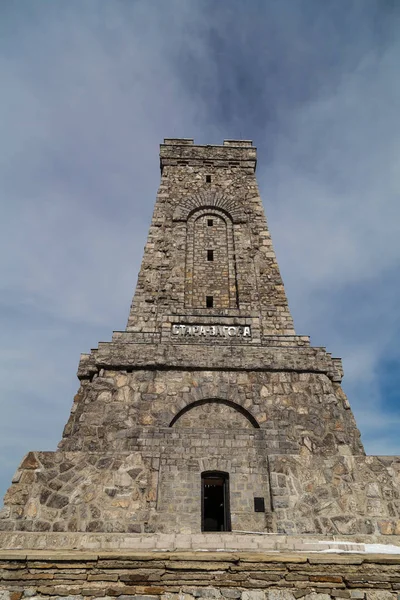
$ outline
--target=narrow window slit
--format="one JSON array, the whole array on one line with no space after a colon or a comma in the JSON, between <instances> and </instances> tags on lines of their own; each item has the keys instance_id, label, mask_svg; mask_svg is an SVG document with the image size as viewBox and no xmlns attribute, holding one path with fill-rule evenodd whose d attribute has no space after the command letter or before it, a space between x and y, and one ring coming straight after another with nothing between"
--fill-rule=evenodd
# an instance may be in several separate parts
<instances>
[{"instance_id":1,"label":"narrow window slit","mask_svg":"<svg viewBox=\"0 0 400 600\"><path fill-rule=\"evenodd\" d=\"M206 183L211 183L211 175L206 175Z\"/></svg>"},{"instance_id":2,"label":"narrow window slit","mask_svg":"<svg viewBox=\"0 0 400 600\"><path fill-rule=\"evenodd\" d=\"M206 296L206 308L213 308L213 296Z\"/></svg>"},{"instance_id":3,"label":"narrow window slit","mask_svg":"<svg viewBox=\"0 0 400 600\"><path fill-rule=\"evenodd\" d=\"M213 226L213 219L208 219L207 221L207 225L209 226Z\"/></svg>"},{"instance_id":4,"label":"narrow window slit","mask_svg":"<svg viewBox=\"0 0 400 600\"><path fill-rule=\"evenodd\" d=\"M209 261L213 261L214 259L213 251L214 250L211 249L207 250L207 260Z\"/></svg>"}]
</instances>

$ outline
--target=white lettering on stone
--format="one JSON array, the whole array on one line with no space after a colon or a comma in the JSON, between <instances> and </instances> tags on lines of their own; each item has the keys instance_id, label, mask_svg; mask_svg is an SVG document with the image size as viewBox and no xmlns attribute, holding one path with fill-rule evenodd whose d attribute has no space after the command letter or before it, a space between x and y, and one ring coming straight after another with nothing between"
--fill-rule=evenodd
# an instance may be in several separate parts
<instances>
[{"instance_id":1,"label":"white lettering on stone","mask_svg":"<svg viewBox=\"0 0 400 600\"><path fill-rule=\"evenodd\" d=\"M209 337L218 337L229 338L233 337L246 338L251 338L252 336L250 326L218 325L201 325L179 324L172 324L172 333L174 336L195 337L201 336L206 338Z\"/></svg>"}]
</instances>

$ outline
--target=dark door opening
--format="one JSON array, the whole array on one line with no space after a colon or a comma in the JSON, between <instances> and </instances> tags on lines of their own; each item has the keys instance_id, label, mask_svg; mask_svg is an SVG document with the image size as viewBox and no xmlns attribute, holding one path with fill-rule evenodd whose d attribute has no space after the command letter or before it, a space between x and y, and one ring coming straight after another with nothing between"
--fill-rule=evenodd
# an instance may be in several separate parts
<instances>
[{"instance_id":1,"label":"dark door opening","mask_svg":"<svg viewBox=\"0 0 400 600\"><path fill-rule=\"evenodd\" d=\"M230 519L229 496L229 476L227 473L215 472L207 472L202 474L202 531L231 531Z\"/></svg>"}]
</instances>

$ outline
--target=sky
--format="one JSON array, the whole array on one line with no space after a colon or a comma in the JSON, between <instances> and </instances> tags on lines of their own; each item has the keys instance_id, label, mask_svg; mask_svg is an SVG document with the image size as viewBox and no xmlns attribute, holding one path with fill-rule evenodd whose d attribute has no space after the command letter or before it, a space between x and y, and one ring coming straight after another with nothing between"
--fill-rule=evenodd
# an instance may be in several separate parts
<instances>
[{"instance_id":1,"label":"sky","mask_svg":"<svg viewBox=\"0 0 400 600\"><path fill-rule=\"evenodd\" d=\"M257 175L271 233L298 334L311 336L311 342L344 359L344 384L368 454L400 454L400 348L400 76L400 4L394 0L136 0L78 0L22 2L2 0L0 14L0 499L4 494L21 459L30 450L55 450L78 387L76 372L80 354L111 338L112 331L125 328L159 182L159 143L166 137L190 137L200 144L221 144L224 139L252 139L258 150Z\"/></svg>"}]
</instances>

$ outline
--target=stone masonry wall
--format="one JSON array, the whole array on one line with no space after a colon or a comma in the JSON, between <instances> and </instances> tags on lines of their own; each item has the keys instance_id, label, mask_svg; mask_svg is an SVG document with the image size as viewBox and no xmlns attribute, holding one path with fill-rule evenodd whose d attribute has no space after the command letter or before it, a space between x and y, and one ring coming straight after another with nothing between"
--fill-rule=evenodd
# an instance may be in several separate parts
<instances>
[{"instance_id":1,"label":"stone masonry wall","mask_svg":"<svg viewBox=\"0 0 400 600\"><path fill-rule=\"evenodd\" d=\"M356 456L334 456L327 458L300 456L269 456L269 462L271 477L272 500L279 531L300 533L314 533L350 535L356 533L394 535L400 534L400 457Z\"/></svg>"},{"instance_id":2,"label":"stone masonry wall","mask_svg":"<svg viewBox=\"0 0 400 600\"><path fill-rule=\"evenodd\" d=\"M195 429L202 428L210 429L210 428L234 430L241 429L252 429L254 426L247 416L238 411L236 408L220 402L200 402L200 403L183 413L174 424L175 428L179 427Z\"/></svg>"},{"instance_id":3,"label":"stone masonry wall","mask_svg":"<svg viewBox=\"0 0 400 600\"><path fill-rule=\"evenodd\" d=\"M370 600L398 600L400 585L400 556L364 555L337 556L293 553L289 554L228 553L196 552L111 553L65 552L61 554L36 551L14 552L0 552L0 600L19 600L23 598L46 599L67 598L71 600L95 600L115 598L119 600L190 600L201 599L226 600L335 600L339 599Z\"/></svg>"},{"instance_id":4,"label":"stone masonry wall","mask_svg":"<svg viewBox=\"0 0 400 600\"><path fill-rule=\"evenodd\" d=\"M123 332L116 336L116 340L109 343L100 342L98 348L89 355L82 355L78 370L78 377L83 380L91 379L103 369L127 370L138 369L177 368L195 370L251 371L260 370L271 372L286 371L324 373L334 382L341 382L343 375L340 359L334 359L324 348L312 347L302 342L302 338L291 339L287 342L285 337L278 343L275 339L265 338L254 344L243 343L237 338L222 338L222 345L208 338L207 350L193 338L190 344L181 344L171 332L172 324L176 322L176 317L167 317L164 324L168 336L159 343L160 339L147 339L143 337L139 344L129 338L131 334ZM229 315L221 314L215 322L224 325ZM194 314L193 319L204 321L204 315ZM186 313L183 317L187 320Z\"/></svg>"},{"instance_id":5,"label":"stone masonry wall","mask_svg":"<svg viewBox=\"0 0 400 600\"><path fill-rule=\"evenodd\" d=\"M247 414L261 429L265 430L270 450L281 453L351 454L363 454L363 450L355 423L346 398L339 385L334 383L325 375L315 373L226 371L183 371L177 370L138 370L130 373L110 370L105 370L91 382L84 381L76 397L60 448L64 450L127 450L125 443L133 429L139 426L168 427L181 411L199 401L223 400ZM221 434L230 436L230 425L226 424ZM218 427L210 421L208 427Z\"/></svg>"},{"instance_id":6,"label":"stone masonry wall","mask_svg":"<svg viewBox=\"0 0 400 600\"><path fill-rule=\"evenodd\" d=\"M233 227L232 239L228 239L228 251L231 258L226 279L222 274L226 269L225 263L220 268L214 262L214 278L219 273L221 288L214 287L216 295L226 287L226 280L231 288L235 287L232 278L234 260L237 279L237 295L240 312L244 314L256 310L261 318L263 334L294 334L293 324L266 222L254 172L255 168L255 149L250 146L200 146L168 142L161 146L162 177L130 315L127 330L134 333L154 333L159 332L163 315L180 313L185 306L185 283L190 289L191 283L186 281L188 273L185 269L188 234L190 236L190 219L192 212L206 208L225 212L226 220L230 222L229 230ZM231 294L229 304L225 299L217 304L214 313L222 308L236 306L235 294ZM205 289L210 283L206 269L200 282L198 270L195 283ZM199 298L192 306L203 305ZM213 309L208 309L208 314L213 314Z\"/></svg>"},{"instance_id":7,"label":"stone masonry wall","mask_svg":"<svg viewBox=\"0 0 400 600\"><path fill-rule=\"evenodd\" d=\"M268 470L265 455L265 444L258 430L235 430L230 439L221 435L221 430L211 430L207 433L198 430L143 428L140 432L135 429L127 440L130 448L129 452L114 451L108 454L81 452L46 452L30 453L23 462L5 498L5 508L0 519L0 530L48 531L169 532L179 531L184 533L201 532L201 472L221 470L230 474L230 510L233 529L239 530L272 531ZM254 513L254 496L265 497L266 513Z\"/></svg>"},{"instance_id":8,"label":"stone masonry wall","mask_svg":"<svg viewBox=\"0 0 400 600\"><path fill-rule=\"evenodd\" d=\"M237 308L236 271L236 260L233 245L232 223L226 217L210 209L203 209L192 215L193 223L187 233L186 248L186 285L185 307L206 308L206 296L213 297L213 307L221 309L228 308ZM208 256L208 251L212 251L212 261Z\"/></svg>"},{"instance_id":9,"label":"stone masonry wall","mask_svg":"<svg viewBox=\"0 0 400 600\"><path fill-rule=\"evenodd\" d=\"M151 510L155 508L159 462L159 458L154 461L138 452L111 455L89 454L85 452L31 452L25 457L4 499L5 505L0 514L0 530L41 531L75 531L136 532L143 531L150 518Z\"/></svg>"},{"instance_id":10,"label":"stone masonry wall","mask_svg":"<svg viewBox=\"0 0 400 600\"><path fill-rule=\"evenodd\" d=\"M155 429L143 428L141 434L133 431L130 451L105 454L85 452L37 452L28 454L21 465L5 498L5 506L0 512L0 531L57 531L201 533L201 472L219 470L230 474L230 506L233 531L275 532L293 535L306 534L340 535L367 534L373 536L400 536L400 457L303 456L267 454L263 431L255 429L230 430L231 436L221 436L221 430ZM254 497L265 497L266 513L254 513Z\"/></svg>"}]
</instances>

